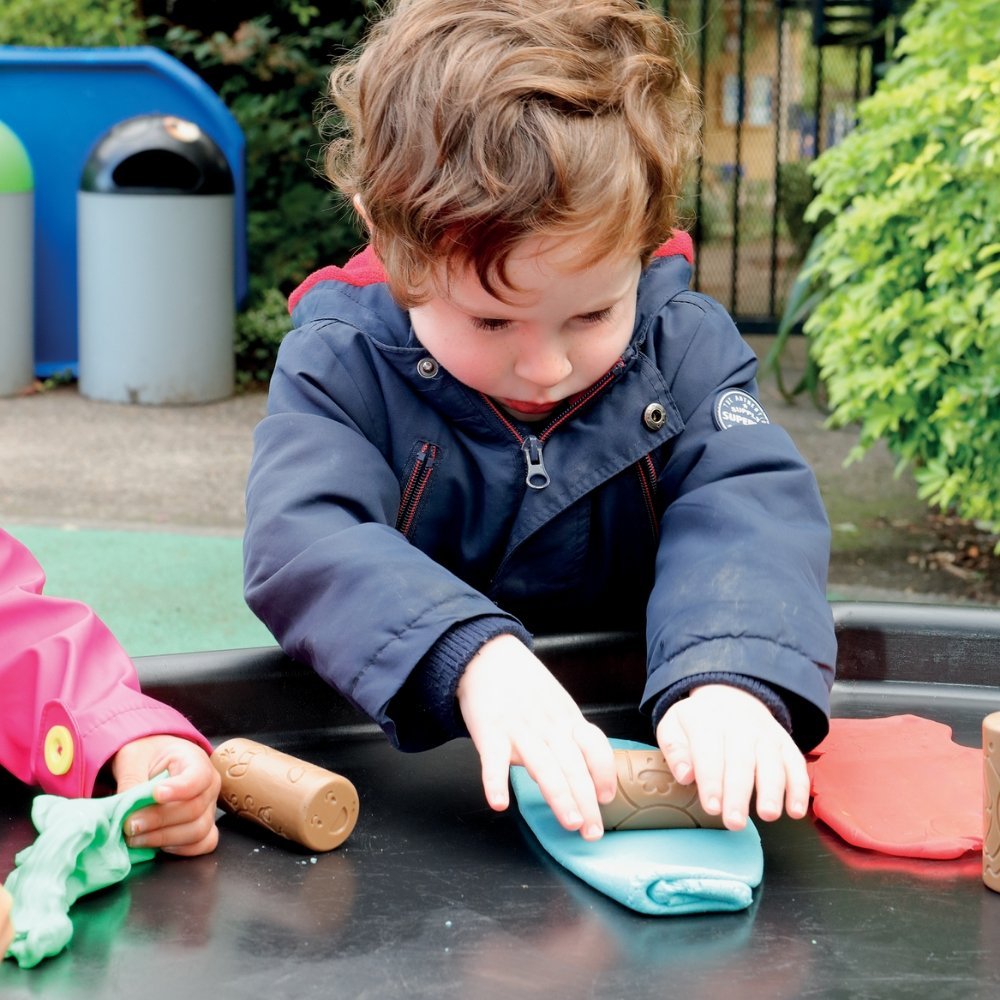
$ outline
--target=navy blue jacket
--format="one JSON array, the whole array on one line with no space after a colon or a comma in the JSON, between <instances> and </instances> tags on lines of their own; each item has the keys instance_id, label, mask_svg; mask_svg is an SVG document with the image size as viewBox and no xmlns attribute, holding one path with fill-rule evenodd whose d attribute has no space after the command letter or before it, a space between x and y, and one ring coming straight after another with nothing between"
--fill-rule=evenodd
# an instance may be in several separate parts
<instances>
[{"instance_id":1,"label":"navy blue jacket","mask_svg":"<svg viewBox=\"0 0 1000 1000\"><path fill-rule=\"evenodd\" d=\"M769 422L753 401L756 359L720 305L688 290L690 267L683 255L659 256L641 275L634 335L620 361L584 396L539 425L522 425L441 369L414 337L407 313L393 302L370 250L343 269L329 268L313 276L293 299L295 328L281 345L266 416L258 426L248 487L245 551L246 600L292 657L309 663L405 749L422 749L462 731L453 706L454 686L476 646L493 634L621 629L646 629L649 677L641 704L657 716L699 682L733 678L771 703L804 750L825 736L835 651L832 617L824 595L830 533L814 477L784 430ZM534 489L525 480L539 473L539 455L549 482Z\"/></svg>"}]
</instances>

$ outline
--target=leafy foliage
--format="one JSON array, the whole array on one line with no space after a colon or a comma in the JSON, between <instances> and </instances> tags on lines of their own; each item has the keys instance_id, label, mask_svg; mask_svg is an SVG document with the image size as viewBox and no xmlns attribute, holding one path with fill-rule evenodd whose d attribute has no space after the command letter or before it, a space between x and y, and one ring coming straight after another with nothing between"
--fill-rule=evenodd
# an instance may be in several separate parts
<instances>
[{"instance_id":1,"label":"leafy foliage","mask_svg":"<svg viewBox=\"0 0 1000 1000\"><path fill-rule=\"evenodd\" d=\"M266 382L288 321L280 292L287 293L314 269L331 262L342 262L362 240L350 216L319 170L322 148L318 125L326 112L322 102L328 71L336 54L357 43L364 25L364 3L339 5L347 15L327 21L316 6L296 0L274 0L263 14L244 19L227 29L175 23L158 16L150 20L149 39L189 66L219 94L239 122L247 143L247 212L250 295L237 323L237 370L241 385Z\"/></svg>"},{"instance_id":2,"label":"leafy foliage","mask_svg":"<svg viewBox=\"0 0 1000 1000\"><path fill-rule=\"evenodd\" d=\"M822 217L806 221L804 217L807 208L814 198L816 193L807 161L795 160L779 164L778 189L782 219L795 248L796 255L800 260L804 258L818 233L829 220L829 215L824 213Z\"/></svg>"},{"instance_id":3,"label":"leafy foliage","mask_svg":"<svg viewBox=\"0 0 1000 1000\"><path fill-rule=\"evenodd\" d=\"M236 370L237 385L243 389L251 389L267 385L272 373L278 348L289 328L289 318L286 296L275 286L263 290L243 310L238 318L235 334L234 346L237 363Z\"/></svg>"},{"instance_id":4,"label":"leafy foliage","mask_svg":"<svg viewBox=\"0 0 1000 1000\"><path fill-rule=\"evenodd\" d=\"M322 101L328 72L336 54L357 43L364 24L364 2L340 4L341 17L327 20L316 6L300 0L274 0L255 16L253 3L234 12L199 3L146 3L148 40L192 68L219 94L241 126L246 142L249 296L237 320L235 347L238 385L246 387L267 383L281 341L290 326L284 296L314 269L331 262L342 262L360 242L359 232L319 169L322 149L318 124L325 112Z\"/></svg>"},{"instance_id":5,"label":"leafy foliage","mask_svg":"<svg viewBox=\"0 0 1000 1000\"><path fill-rule=\"evenodd\" d=\"M1000 525L1000 0L919 0L906 16L896 61L874 95L859 106L860 126L839 145L825 152L815 166L819 194L806 215L812 219L827 211L834 216L804 271L809 281L824 293L805 325L836 424L860 423L855 458L881 438L904 465L912 465L921 496L937 506L994 528Z\"/></svg>"},{"instance_id":6,"label":"leafy foliage","mask_svg":"<svg viewBox=\"0 0 1000 1000\"><path fill-rule=\"evenodd\" d=\"M114 46L139 44L143 38L142 21L134 16L134 0L105 0L100 4L95 4L90 0L3 0L0 16L0 44L48 47L55 46Z\"/></svg>"}]
</instances>

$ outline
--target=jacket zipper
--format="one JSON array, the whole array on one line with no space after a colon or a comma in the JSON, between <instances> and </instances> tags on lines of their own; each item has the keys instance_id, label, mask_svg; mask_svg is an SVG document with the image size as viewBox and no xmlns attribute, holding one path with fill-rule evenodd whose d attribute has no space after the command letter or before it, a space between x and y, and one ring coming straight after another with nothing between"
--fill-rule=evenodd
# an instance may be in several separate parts
<instances>
[{"instance_id":1,"label":"jacket zipper","mask_svg":"<svg viewBox=\"0 0 1000 1000\"><path fill-rule=\"evenodd\" d=\"M422 499L433 471L434 464L438 451L438 447L425 441L417 455L402 495L396 521L396 527L405 537L409 537Z\"/></svg>"},{"instance_id":2,"label":"jacket zipper","mask_svg":"<svg viewBox=\"0 0 1000 1000\"><path fill-rule=\"evenodd\" d=\"M657 490L657 479L655 466L650 455L647 454L637 462L635 466L646 511L649 518L650 525L654 538L659 538L659 520L657 514L656 494Z\"/></svg>"},{"instance_id":3,"label":"jacket zipper","mask_svg":"<svg viewBox=\"0 0 1000 1000\"><path fill-rule=\"evenodd\" d=\"M523 434L489 396L481 394L483 399L504 426L520 444L526 463L526 483L529 488L537 490L544 489L551 481L543 461L543 446L550 436L565 422L603 390L618 374L624 366L624 361L620 359L609 371L573 401L566 409L562 411L537 434Z\"/></svg>"}]
</instances>

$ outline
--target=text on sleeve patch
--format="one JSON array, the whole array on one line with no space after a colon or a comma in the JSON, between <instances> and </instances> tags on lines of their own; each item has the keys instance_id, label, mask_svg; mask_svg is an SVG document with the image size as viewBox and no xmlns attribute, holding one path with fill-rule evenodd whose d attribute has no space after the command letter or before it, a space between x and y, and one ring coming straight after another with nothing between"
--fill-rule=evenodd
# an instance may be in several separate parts
<instances>
[{"instance_id":1,"label":"text on sleeve patch","mask_svg":"<svg viewBox=\"0 0 1000 1000\"><path fill-rule=\"evenodd\" d=\"M768 416L759 402L746 391L729 389L720 393L715 402L713 414L716 427L720 430L726 430L736 427L770 423Z\"/></svg>"}]
</instances>

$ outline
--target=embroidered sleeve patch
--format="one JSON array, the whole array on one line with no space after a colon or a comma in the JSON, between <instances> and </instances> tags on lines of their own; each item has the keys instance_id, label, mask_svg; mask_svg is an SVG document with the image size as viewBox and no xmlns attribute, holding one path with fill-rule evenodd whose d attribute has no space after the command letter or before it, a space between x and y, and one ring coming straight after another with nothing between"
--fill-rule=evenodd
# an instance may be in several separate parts
<instances>
[{"instance_id":1,"label":"embroidered sleeve patch","mask_svg":"<svg viewBox=\"0 0 1000 1000\"><path fill-rule=\"evenodd\" d=\"M727 430L735 427L771 423L761 404L749 394L741 390L729 389L720 393L716 400L714 408L714 422L719 430Z\"/></svg>"}]
</instances>

